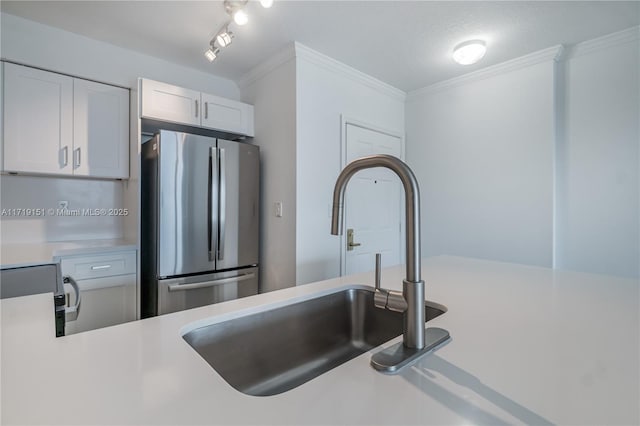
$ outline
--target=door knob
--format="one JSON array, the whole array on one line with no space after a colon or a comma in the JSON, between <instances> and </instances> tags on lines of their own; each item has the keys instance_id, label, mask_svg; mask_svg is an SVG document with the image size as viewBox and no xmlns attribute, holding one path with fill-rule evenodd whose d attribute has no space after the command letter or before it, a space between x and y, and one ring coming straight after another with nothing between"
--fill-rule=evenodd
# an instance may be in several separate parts
<instances>
[{"instance_id":1,"label":"door knob","mask_svg":"<svg viewBox=\"0 0 640 426\"><path fill-rule=\"evenodd\" d=\"M352 229L347 229L347 250L350 251L354 249L354 247L360 246L362 244L360 243L356 243L352 240L354 240L354 230Z\"/></svg>"}]
</instances>

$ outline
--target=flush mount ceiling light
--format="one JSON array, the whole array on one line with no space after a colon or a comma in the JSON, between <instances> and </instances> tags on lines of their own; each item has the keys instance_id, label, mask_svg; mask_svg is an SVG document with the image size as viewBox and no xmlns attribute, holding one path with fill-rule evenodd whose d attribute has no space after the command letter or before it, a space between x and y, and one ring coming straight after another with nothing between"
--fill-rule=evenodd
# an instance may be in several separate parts
<instances>
[{"instance_id":1,"label":"flush mount ceiling light","mask_svg":"<svg viewBox=\"0 0 640 426\"><path fill-rule=\"evenodd\" d=\"M209 62L213 62L218 55L221 49L230 45L235 35L228 29L229 25L234 22L240 26L247 24L249 19L248 15L245 10L245 8L249 2L249 0L224 0L223 4L226 12L230 16L230 20L226 22L216 34L216 36L210 41L210 45L204 53L205 57ZM273 4L274 0L260 0L260 4L265 8L270 8Z\"/></svg>"},{"instance_id":2,"label":"flush mount ceiling light","mask_svg":"<svg viewBox=\"0 0 640 426\"><path fill-rule=\"evenodd\" d=\"M463 65L469 65L477 62L482 59L486 52L486 42L482 40L471 40L458 44L453 51L453 58L456 63Z\"/></svg>"}]
</instances>

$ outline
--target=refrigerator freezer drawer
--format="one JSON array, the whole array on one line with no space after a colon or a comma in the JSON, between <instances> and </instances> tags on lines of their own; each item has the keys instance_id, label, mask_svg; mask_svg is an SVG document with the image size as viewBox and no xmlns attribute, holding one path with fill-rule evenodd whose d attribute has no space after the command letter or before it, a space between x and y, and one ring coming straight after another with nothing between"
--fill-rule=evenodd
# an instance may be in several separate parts
<instances>
[{"instance_id":1,"label":"refrigerator freezer drawer","mask_svg":"<svg viewBox=\"0 0 640 426\"><path fill-rule=\"evenodd\" d=\"M158 315L202 306L257 294L258 290L258 267L253 267L234 271L162 280L158 280Z\"/></svg>"}]
</instances>

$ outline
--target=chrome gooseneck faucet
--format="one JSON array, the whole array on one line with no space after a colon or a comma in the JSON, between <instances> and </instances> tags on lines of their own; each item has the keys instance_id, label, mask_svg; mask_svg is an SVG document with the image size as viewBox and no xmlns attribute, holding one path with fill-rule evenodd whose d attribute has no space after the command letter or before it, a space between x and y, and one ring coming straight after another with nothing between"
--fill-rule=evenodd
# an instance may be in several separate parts
<instances>
[{"instance_id":1,"label":"chrome gooseneck faucet","mask_svg":"<svg viewBox=\"0 0 640 426\"><path fill-rule=\"evenodd\" d=\"M376 287L375 304L379 307L404 312L404 325L403 344L393 346L374 355L371 361L373 367L384 372L393 373L450 338L449 333L439 328L430 328L425 331L425 282L421 279L420 232L420 199L418 183L412 171L404 162L393 156L380 154L356 159L347 165L337 178L333 195L332 222L331 233L336 236L342 234L342 216L346 186L353 175L361 170L377 167L384 167L394 172L400 179L403 185L405 194L406 234L406 275L401 293Z\"/></svg>"}]
</instances>

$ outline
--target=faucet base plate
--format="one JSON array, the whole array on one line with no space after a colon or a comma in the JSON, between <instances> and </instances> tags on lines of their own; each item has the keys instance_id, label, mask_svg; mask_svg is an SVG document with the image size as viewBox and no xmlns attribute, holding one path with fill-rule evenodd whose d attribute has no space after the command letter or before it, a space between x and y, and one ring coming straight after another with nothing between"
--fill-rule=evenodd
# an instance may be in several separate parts
<instances>
[{"instance_id":1,"label":"faucet base plate","mask_svg":"<svg viewBox=\"0 0 640 426\"><path fill-rule=\"evenodd\" d=\"M411 364L419 358L435 349L450 339L449 332L443 329L435 327L430 327L425 330L425 347L421 349L409 348L405 346L400 342L388 348L374 354L371 359L371 366L375 369L386 374L398 374L402 368Z\"/></svg>"}]
</instances>

